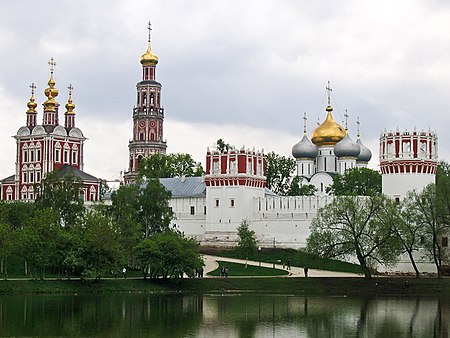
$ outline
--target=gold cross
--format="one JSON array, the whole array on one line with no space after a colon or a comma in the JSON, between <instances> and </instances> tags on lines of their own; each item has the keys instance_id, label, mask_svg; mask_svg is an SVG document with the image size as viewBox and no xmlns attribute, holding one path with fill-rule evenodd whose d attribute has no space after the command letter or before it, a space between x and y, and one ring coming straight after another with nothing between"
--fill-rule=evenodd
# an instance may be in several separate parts
<instances>
[{"instance_id":1,"label":"gold cross","mask_svg":"<svg viewBox=\"0 0 450 338\"><path fill-rule=\"evenodd\" d=\"M73 88L72 84L68 84L70 85L67 87L69 90L69 95L73 94L72 93Z\"/></svg>"},{"instance_id":2,"label":"gold cross","mask_svg":"<svg viewBox=\"0 0 450 338\"><path fill-rule=\"evenodd\" d=\"M57 65L55 61L54 60L53 56L49 61L48 63L50 67L51 74L53 74L55 66Z\"/></svg>"},{"instance_id":3,"label":"gold cross","mask_svg":"<svg viewBox=\"0 0 450 338\"><path fill-rule=\"evenodd\" d=\"M33 81L29 87L31 88L31 93L33 97L34 95L34 94L36 87Z\"/></svg>"},{"instance_id":4,"label":"gold cross","mask_svg":"<svg viewBox=\"0 0 450 338\"><path fill-rule=\"evenodd\" d=\"M328 81L328 85L327 85L326 89L328 92L328 106L331 106L331 92L332 90L330 85L330 81Z\"/></svg>"},{"instance_id":5,"label":"gold cross","mask_svg":"<svg viewBox=\"0 0 450 338\"><path fill-rule=\"evenodd\" d=\"M152 41L151 40L151 29L152 31L151 26L151 21L149 21L148 24L149 35L148 36L148 42Z\"/></svg>"},{"instance_id":6,"label":"gold cross","mask_svg":"<svg viewBox=\"0 0 450 338\"><path fill-rule=\"evenodd\" d=\"M357 136L359 139L360 135L360 126L359 115L357 118Z\"/></svg>"}]
</instances>

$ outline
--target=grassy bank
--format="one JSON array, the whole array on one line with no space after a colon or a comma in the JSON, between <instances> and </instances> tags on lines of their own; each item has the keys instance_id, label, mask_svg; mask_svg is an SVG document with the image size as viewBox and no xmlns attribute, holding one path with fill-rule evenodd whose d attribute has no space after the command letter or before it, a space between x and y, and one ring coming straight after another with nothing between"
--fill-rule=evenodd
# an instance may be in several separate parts
<instances>
[{"instance_id":1,"label":"grassy bank","mask_svg":"<svg viewBox=\"0 0 450 338\"><path fill-rule=\"evenodd\" d=\"M224 261L217 261L219 267L215 270L207 274L213 276L220 276L222 268L227 269L230 276L240 276L238 277L247 276L278 276L287 275L289 271L279 269L275 269L264 267L249 265L242 264Z\"/></svg>"},{"instance_id":2,"label":"grassy bank","mask_svg":"<svg viewBox=\"0 0 450 338\"><path fill-rule=\"evenodd\" d=\"M298 250L290 249L268 248L263 248L261 250L248 257L249 260L280 264L285 264L289 261L291 266L303 267L307 267L311 269L356 273L363 273L359 265L341 261L317 257ZM204 254L213 255L230 258L236 258L245 259L245 257L241 256L238 251L231 249L208 247L201 247L201 252Z\"/></svg>"},{"instance_id":3,"label":"grassy bank","mask_svg":"<svg viewBox=\"0 0 450 338\"><path fill-rule=\"evenodd\" d=\"M425 279L387 278L375 278L371 280L360 278L257 278L225 278L203 279L160 280L127 279L108 279L97 281L83 282L79 280L65 280L61 281L53 280L36 281L32 280L14 280L0 281L0 294L41 293L100 293L123 292L193 292L198 293L251 292L279 294L293 294L315 296L332 295L336 296L367 295L420 295L429 296L433 295L450 297L450 278L441 279L429 278Z\"/></svg>"}]
</instances>

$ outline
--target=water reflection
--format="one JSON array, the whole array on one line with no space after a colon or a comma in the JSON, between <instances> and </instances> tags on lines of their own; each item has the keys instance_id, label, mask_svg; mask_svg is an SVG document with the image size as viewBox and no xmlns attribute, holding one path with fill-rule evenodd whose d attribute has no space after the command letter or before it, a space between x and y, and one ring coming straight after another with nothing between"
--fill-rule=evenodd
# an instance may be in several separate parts
<instances>
[{"instance_id":1,"label":"water reflection","mask_svg":"<svg viewBox=\"0 0 450 338\"><path fill-rule=\"evenodd\" d=\"M395 297L371 298L316 297L253 295L198 295L101 294L80 296L72 295L50 295L0 296L0 336L85 336L134 337L140 336L157 337L363 337L447 337L449 333L450 303L448 299L430 298Z\"/></svg>"}]
</instances>

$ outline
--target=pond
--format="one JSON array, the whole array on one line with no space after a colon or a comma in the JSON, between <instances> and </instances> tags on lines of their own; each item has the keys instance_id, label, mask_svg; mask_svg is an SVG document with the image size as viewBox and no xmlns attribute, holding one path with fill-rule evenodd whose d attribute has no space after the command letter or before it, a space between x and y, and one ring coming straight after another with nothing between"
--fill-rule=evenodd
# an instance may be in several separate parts
<instances>
[{"instance_id":1,"label":"pond","mask_svg":"<svg viewBox=\"0 0 450 338\"><path fill-rule=\"evenodd\" d=\"M259 337L448 337L450 332L450 300L437 298L395 297L357 298L353 297L309 297L289 295L233 294L163 294L132 294L56 295L0 295L0 336L85 336L108 337Z\"/></svg>"}]
</instances>

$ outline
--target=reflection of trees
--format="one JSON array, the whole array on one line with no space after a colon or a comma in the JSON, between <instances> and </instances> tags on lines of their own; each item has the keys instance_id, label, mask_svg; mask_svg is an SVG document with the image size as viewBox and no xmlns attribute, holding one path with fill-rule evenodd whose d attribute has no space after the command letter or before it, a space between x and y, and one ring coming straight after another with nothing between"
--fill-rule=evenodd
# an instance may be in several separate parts
<instances>
[{"instance_id":1,"label":"reflection of trees","mask_svg":"<svg viewBox=\"0 0 450 338\"><path fill-rule=\"evenodd\" d=\"M240 337L256 337L261 334L278 336L281 331L290 333L295 336L301 333L309 337L345 336L358 337L448 337L448 319L450 312L450 300L444 299L393 297L385 298L305 297L281 295L222 295L212 296L190 295L104 294L100 295L69 296L65 295L4 296L0 297L0 335L10 336L144 336L154 337L167 336L213 336L217 333L234 333Z\"/></svg>"}]
</instances>

